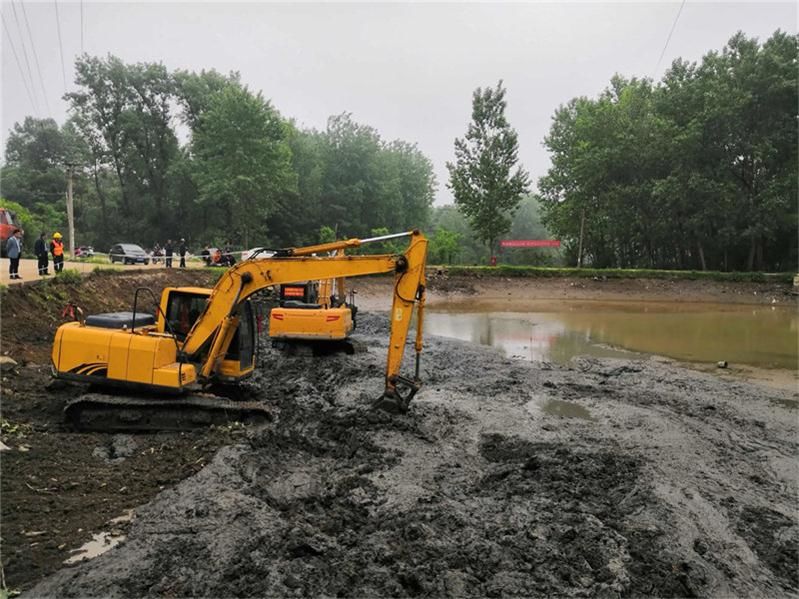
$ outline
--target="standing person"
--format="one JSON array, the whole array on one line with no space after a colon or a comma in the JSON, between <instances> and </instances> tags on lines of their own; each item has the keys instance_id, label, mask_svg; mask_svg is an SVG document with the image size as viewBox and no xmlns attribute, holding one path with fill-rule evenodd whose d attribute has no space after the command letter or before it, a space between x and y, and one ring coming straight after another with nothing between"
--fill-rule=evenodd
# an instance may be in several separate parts
<instances>
[{"instance_id":1,"label":"standing person","mask_svg":"<svg viewBox=\"0 0 799 599\"><path fill-rule=\"evenodd\" d=\"M63 271L64 255L64 248L61 234L59 232L55 232L50 243L50 250L53 256L54 270L56 275Z\"/></svg>"},{"instance_id":2,"label":"standing person","mask_svg":"<svg viewBox=\"0 0 799 599\"><path fill-rule=\"evenodd\" d=\"M48 268L49 264L48 256L48 252L45 240L45 234L43 231L35 242L34 251L38 261L38 272L39 276L49 276Z\"/></svg>"},{"instance_id":3,"label":"standing person","mask_svg":"<svg viewBox=\"0 0 799 599\"><path fill-rule=\"evenodd\" d=\"M225 242L224 253L224 263L226 267L231 267L235 265L235 259L232 253L232 245L229 239Z\"/></svg>"},{"instance_id":4,"label":"standing person","mask_svg":"<svg viewBox=\"0 0 799 599\"><path fill-rule=\"evenodd\" d=\"M10 261L9 270L10 279L22 279L18 273L19 264L22 246L21 245L22 231L17 227L13 232L12 236L7 239L6 246L6 251Z\"/></svg>"},{"instance_id":5,"label":"standing person","mask_svg":"<svg viewBox=\"0 0 799 599\"><path fill-rule=\"evenodd\" d=\"M172 268L172 264L173 248L171 239L168 239L164 247L165 263L165 268Z\"/></svg>"},{"instance_id":6,"label":"standing person","mask_svg":"<svg viewBox=\"0 0 799 599\"><path fill-rule=\"evenodd\" d=\"M188 250L186 243L184 238L181 238L180 243L179 249L178 249L180 257L180 265L179 263L180 268L186 268L185 256Z\"/></svg>"}]
</instances>

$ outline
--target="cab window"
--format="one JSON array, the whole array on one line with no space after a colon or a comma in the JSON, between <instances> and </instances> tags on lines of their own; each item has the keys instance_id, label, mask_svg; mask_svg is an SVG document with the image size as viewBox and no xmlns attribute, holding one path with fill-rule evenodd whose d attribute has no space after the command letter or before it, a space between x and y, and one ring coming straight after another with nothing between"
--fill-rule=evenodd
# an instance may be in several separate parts
<instances>
[{"instance_id":1,"label":"cab window","mask_svg":"<svg viewBox=\"0 0 799 599\"><path fill-rule=\"evenodd\" d=\"M167 331L173 331L178 340L184 340L198 318L205 308L207 301L207 297L184 293L176 292L172 292L169 297L166 314L168 324Z\"/></svg>"}]
</instances>

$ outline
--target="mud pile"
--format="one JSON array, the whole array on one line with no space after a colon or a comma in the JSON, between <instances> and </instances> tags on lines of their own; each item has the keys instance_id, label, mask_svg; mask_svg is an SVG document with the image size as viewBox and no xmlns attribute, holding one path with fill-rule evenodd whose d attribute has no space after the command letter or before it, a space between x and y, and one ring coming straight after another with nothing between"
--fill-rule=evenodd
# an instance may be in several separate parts
<instances>
[{"instance_id":1,"label":"mud pile","mask_svg":"<svg viewBox=\"0 0 799 599\"><path fill-rule=\"evenodd\" d=\"M66 568L30 590L29 596L549 596L554 595L769 596L797 594L797 422L787 394L724 381L650 360L637 362L578 360L569 368L512 361L489 349L442 339L428 339L423 365L425 385L406 416L375 412L369 407L381 390L388 327L382 318L362 316L358 331L367 353L304 358L265 352L260 372L247 391L273 408L278 419L264 428L250 430L244 442L221 449L203 470L136 510L127 540L106 554L78 566Z\"/></svg>"}]
</instances>

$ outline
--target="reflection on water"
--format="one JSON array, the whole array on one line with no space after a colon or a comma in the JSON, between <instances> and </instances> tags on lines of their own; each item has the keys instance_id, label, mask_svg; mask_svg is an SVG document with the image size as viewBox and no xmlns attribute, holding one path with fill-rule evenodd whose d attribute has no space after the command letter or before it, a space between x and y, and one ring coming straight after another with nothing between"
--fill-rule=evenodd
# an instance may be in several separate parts
<instances>
[{"instance_id":1,"label":"reflection on water","mask_svg":"<svg viewBox=\"0 0 799 599\"><path fill-rule=\"evenodd\" d=\"M613 303L560 301L553 312L536 303L531 312L502 312L487 306L456 304L437 307L426 314L425 328L430 333L501 348L510 356L536 361L566 362L576 355L588 355L600 357L634 357L641 354L654 354L691 362L716 362L721 360L765 368L798 369L797 333L799 326L796 310L782 308L699 304Z\"/></svg>"}]
</instances>

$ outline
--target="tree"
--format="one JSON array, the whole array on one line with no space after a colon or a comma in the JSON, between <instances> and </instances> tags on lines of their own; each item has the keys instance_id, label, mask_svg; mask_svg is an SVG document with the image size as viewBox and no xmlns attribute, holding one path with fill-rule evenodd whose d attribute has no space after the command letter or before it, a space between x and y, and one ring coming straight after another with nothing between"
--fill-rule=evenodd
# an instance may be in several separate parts
<instances>
[{"instance_id":1,"label":"tree","mask_svg":"<svg viewBox=\"0 0 799 599\"><path fill-rule=\"evenodd\" d=\"M65 187L65 173L66 145L63 133L54 119L38 119L28 116L21 124L16 122L7 139L5 156L6 162L2 171L3 193L5 197L30 209L38 202L63 203Z\"/></svg>"},{"instance_id":2,"label":"tree","mask_svg":"<svg viewBox=\"0 0 799 599\"><path fill-rule=\"evenodd\" d=\"M430 240L430 262L437 264L452 264L460 248L460 234L442 227L437 229Z\"/></svg>"},{"instance_id":3,"label":"tree","mask_svg":"<svg viewBox=\"0 0 799 599\"><path fill-rule=\"evenodd\" d=\"M451 263L460 264L476 264L484 260L484 246L474 235L471 231L469 224L463 214L452 204L433 208L431 219L431 252L438 230L443 229L456 235L458 240L458 249L450 255Z\"/></svg>"},{"instance_id":4,"label":"tree","mask_svg":"<svg viewBox=\"0 0 799 599\"><path fill-rule=\"evenodd\" d=\"M74 123L92 150L96 169L111 168L117 177L119 189L119 209L126 234L149 243L162 236L167 221L170 164L177 157L179 146L172 125L171 105L174 97L174 82L163 64L141 63L128 65L111 55L104 59L84 55L76 61L76 83L79 89L64 96L70 101ZM99 200L105 201L105 196L99 185L96 190ZM104 206L103 212L107 220L110 207Z\"/></svg>"},{"instance_id":5,"label":"tree","mask_svg":"<svg viewBox=\"0 0 799 599\"><path fill-rule=\"evenodd\" d=\"M288 188L296 187L296 178L291 168L290 151L285 142L285 126L279 115L260 94L254 95L244 87L230 86L212 98L208 110L201 116L199 126L192 140L194 160L193 177L200 195L200 202L221 212L223 218L219 232L226 235L239 234L248 248L253 235L266 235L266 223L275 210L278 196Z\"/></svg>"},{"instance_id":6,"label":"tree","mask_svg":"<svg viewBox=\"0 0 799 599\"><path fill-rule=\"evenodd\" d=\"M328 226L323 225L319 228L318 235L318 243L322 244L329 243L336 241L336 234L334 230Z\"/></svg>"},{"instance_id":7,"label":"tree","mask_svg":"<svg viewBox=\"0 0 799 599\"><path fill-rule=\"evenodd\" d=\"M346 236L366 237L372 228L385 226L388 213L381 193L379 157L381 150L381 138L374 128L355 122L349 113L329 117L324 137L323 160L325 165L321 200L328 217L328 225L338 225L338 230Z\"/></svg>"},{"instance_id":8,"label":"tree","mask_svg":"<svg viewBox=\"0 0 799 599\"><path fill-rule=\"evenodd\" d=\"M202 116L209 108L212 98L230 86L241 86L239 72L232 72L226 76L221 74L212 68L211 70L203 70L199 73L182 70L175 71L172 76L175 88L175 95L183 110L182 119L184 123L190 127L193 132L198 128Z\"/></svg>"},{"instance_id":9,"label":"tree","mask_svg":"<svg viewBox=\"0 0 799 599\"><path fill-rule=\"evenodd\" d=\"M403 230L427 225L435 187L432 164L414 145L398 140L386 143L372 127L354 122L349 113L331 117L325 131L304 129L284 119L265 99L242 86L238 73L170 71L162 64L148 63L128 64L113 56L93 57L84 54L75 63L75 90L65 96L70 104L70 118L61 129L55 121L28 118L10 133L2 174L3 194L47 222L56 222L54 210L63 213L68 170L73 171L75 225L82 234L82 242L105 247L122 240L146 244L178 237L218 244L235 237L249 245L257 234L260 243L290 246L314 243L321 227L328 226L342 237L367 236L372 229ZM181 124L189 139L182 144L175 127Z\"/></svg>"},{"instance_id":10,"label":"tree","mask_svg":"<svg viewBox=\"0 0 799 599\"><path fill-rule=\"evenodd\" d=\"M616 76L596 99L576 98L557 109L545 144L551 155L551 167L539 183L545 224L563 239L567 256L576 261L581 238L583 256L593 266L788 270L797 267L797 150L799 146L795 118L797 101L797 37L777 31L764 44L736 33L721 52L708 52L698 64L676 59L659 84Z\"/></svg>"},{"instance_id":11,"label":"tree","mask_svg":"<svg viewBox=\"0 0 799 599\"><path fill-rule=\"evenodd\" d=\"M448 187L453 191L456 204L466 217L478 237L487 245L490 255L494 254L497 240L510 229L512 215L524 194L528 192L529 176L518 164L518 144L517 133L510 126L505 116L505 91L500 80L496 88L479 88L473 93L472 108L472 121L468 128L465 138L455 140L456 163L446 163L450 176Z\"/></svg>"},{"instance_id":12,"label":"tree","mask_svg":"<svg viewBox=\"0 0 799 599\"><path fill-rule=\"evenodd\" d=\"M523 198L514 216L509 235L513 239L548 239L551 235L541 220L539 198L532 194ZM553 265L559 263L560 255L558 250L551 248L512 248L503 250L503 263L531 265Z\"/></svg>"}]
</instances>

